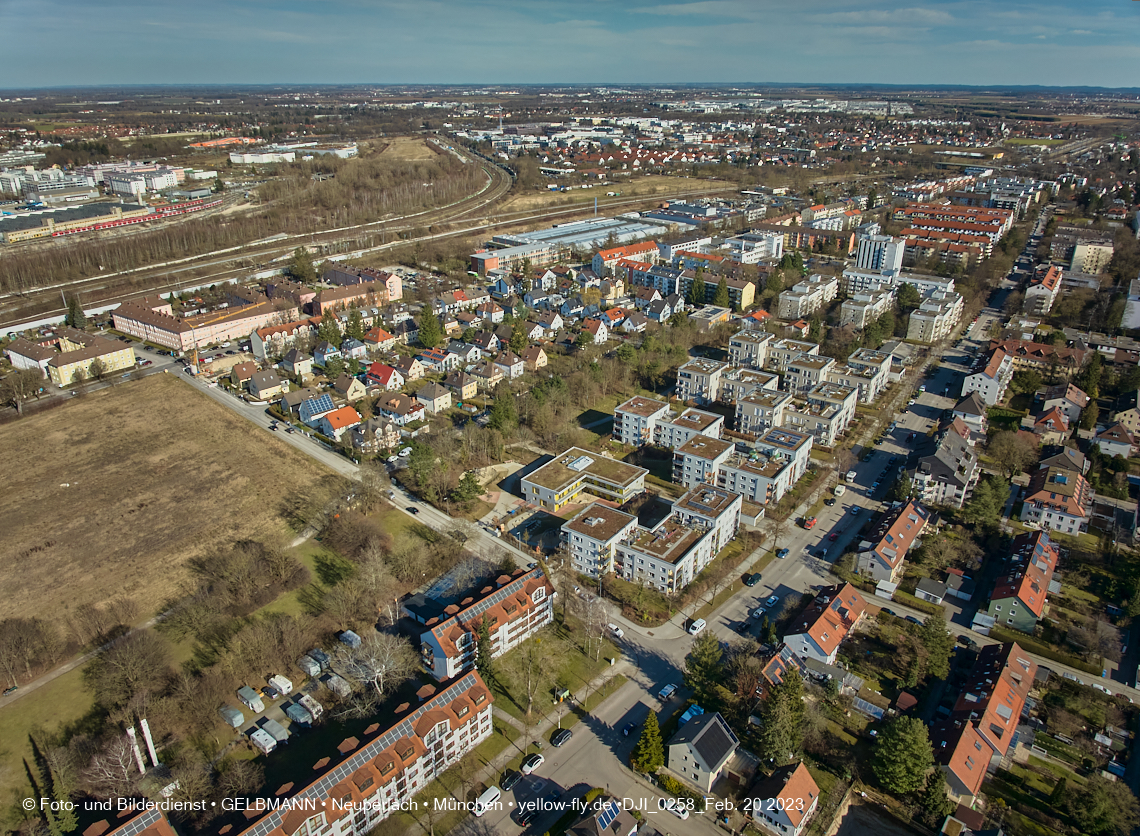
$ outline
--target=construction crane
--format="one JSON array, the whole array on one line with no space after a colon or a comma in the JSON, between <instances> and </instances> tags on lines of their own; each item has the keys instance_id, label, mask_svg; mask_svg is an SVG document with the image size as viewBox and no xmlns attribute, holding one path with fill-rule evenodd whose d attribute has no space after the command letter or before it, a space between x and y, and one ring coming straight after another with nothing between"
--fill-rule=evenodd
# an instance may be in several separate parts
<instances>
[{"instance_id":1,"label":"construction crane","mask_svg":"<svg viewBox=\"0 0 1140 836\"><path fill-rule=\"evenodd\" d=\"M225 313L207 320L196 325L191 325L192 335L194 335L194 340L191 359L193 371L195 377L199 372L198 340L194 332L199 327L203 327L219 321L233 315L234 311L230 310ZM262 306L270 303L270 300L264 300L249 306L244 306L240 309L242 312L251 311Z\"/></svg>"}]
</instances>

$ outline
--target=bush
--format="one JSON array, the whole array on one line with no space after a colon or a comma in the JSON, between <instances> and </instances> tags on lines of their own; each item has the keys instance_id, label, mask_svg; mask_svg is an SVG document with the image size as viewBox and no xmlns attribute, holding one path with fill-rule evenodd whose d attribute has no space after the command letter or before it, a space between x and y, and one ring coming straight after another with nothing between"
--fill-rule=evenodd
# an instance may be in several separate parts
<instances>
[{"instance_id":1,"label":"bush","mask_svg":"<svg viewBox=\"0 0 1140 836\"><path fill-rule=\"evenodd\" d=\"M931 615L944 616L945 610L943 606L934 604L916 597L899 589L894 592L893 599L897 602L911 608Z\"/></svg>"}]
</instances>

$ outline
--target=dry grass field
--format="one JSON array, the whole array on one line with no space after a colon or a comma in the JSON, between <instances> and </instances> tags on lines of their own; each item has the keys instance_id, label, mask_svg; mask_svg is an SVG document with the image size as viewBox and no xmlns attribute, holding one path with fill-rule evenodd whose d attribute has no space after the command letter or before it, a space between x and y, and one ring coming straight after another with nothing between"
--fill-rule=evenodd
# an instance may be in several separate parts
<instances>
[{"instance_id":1,"label":"dry grass field","mask_svg":"<svg viewBox=\"0 0 1140 836\"><path fill-rule=\"evenodd\" d=\"M437 156L436 152L429 148L423 139L416 137L395 137L390 139L387 148L382 152L381 156L386 159L393 159L407 161L416 161L433 159Z\"/></svg>"},{"instance_id":2,"label":"dry grass field","mask_svg":"<svg viewBox=\"0 0 1140 836\"><path fill-rule=\"evenodd\" d=\"M85 396L59 408L0 427L0 449L5 450L5 489L0 497L0 574L0 617L47 615L65 622L72 608L127 597L134 601L142 618L151 616L162 602L182 589L187 559L212 547L241 539L285 536L288 532L278 510L287 491L315 482L329 471L171 376L157 375Z\"/></svg>"},{"instance_id":3,"label":"dry grass field","mask_svg":"<svg viewBox=\"0 0 1140 836\"><path fill-rule=\"evenodd\" d=\"M617 182L604 186L596 185L590 189L575 189L569 192L541 192L519 195L509 199L496 208L501 212L509 212L580 205L592 205L596 197L600 204L606 200L606 193L612 191L621 193L622 198L639 197L651 198L655 195L706 188L717 189L728 185L722 182L664 175L634 176L628 180L621 178ZM580 185L571 179L566 181L567 185Z\"/></svg>"}]
</instances>

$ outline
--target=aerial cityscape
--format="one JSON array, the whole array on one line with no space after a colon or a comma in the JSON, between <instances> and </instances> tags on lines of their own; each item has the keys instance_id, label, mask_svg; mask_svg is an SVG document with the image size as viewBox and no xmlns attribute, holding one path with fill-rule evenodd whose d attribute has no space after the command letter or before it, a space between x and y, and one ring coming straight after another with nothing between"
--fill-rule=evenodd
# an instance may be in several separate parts
<instances>
[{"instance_id":1,"label":"aerial cityscape","mask_svg":"<svg viewBox=\"0 0 1140 836\"><path fill-rule=\"evenodd\" d=\"M1140 2L721 1L692 3L294 2L97 3L0 3L6 59L0 93L0 582L0 832L22 836L716 836L1128 836L1140 828Z\"/></svg>"}]
</instances>

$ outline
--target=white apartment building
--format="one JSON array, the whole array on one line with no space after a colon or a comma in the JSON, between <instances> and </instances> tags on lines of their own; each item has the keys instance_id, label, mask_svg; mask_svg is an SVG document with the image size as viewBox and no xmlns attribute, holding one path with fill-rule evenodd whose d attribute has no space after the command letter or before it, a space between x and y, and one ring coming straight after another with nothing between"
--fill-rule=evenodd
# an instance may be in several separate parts
<instances>
[{"instance_id":1,"label":"white apartment building","mask_svg":"<svg viewBox=\"0 0 1140 836\"><path fill-rule=\"evenodd\" d=\"M774 342L768 347L768 357L767 370L781 374L785 373L790 363L802 355L818 355L820 346L815 342L791 339L782 339Z\"/></svg>"},{"instance_id":2,"label":"white apartment building","mask_svg":"<svg viewBox=\"0 0 1140 836\"><path fill-rule=\"evenodd\" d=\"M798 357L788 364L783 382L784 388L788 391L801 396L809 391L828 379L828 375L836 366L836 361L829 356L803 354Z\"/></svg>"},{"instance_id":3,"label":"white apartment building","mask_svg":"<svg viewBox=\"0 0 1140 836\"><path fill-rule=\"evenodd\" d=\"M790 403L785 410L781 426L812 435L816 445L832 448L854 418L856 405L858 401L858 389L825 382L808 393L806 401Z\"/></svg>"},{"instance_id":4,"label":"white apartment building","mask_svg":"<svg viewBox=\"0 0 1140 836\"><path fill-rule=\"evenodd\" d=\"M918 459L912 481L915 494L925 504L947 505L961 509L970 496L981 472L976 452L969 440L952 430L948 430L940 440L934 454Z\"/></svg>"},{"instance_id":5,"label":"white apartment building","mask_svg":"<svg viewBox=\"0 0 1140 836\"><path fill-rule=\"evenodd\" d=\"M769 391L777 391L779 386L779 379L778 375L752 369L733 369L724 373L721 377L720 401L727 404L734 404L740 399L756 392Z\"/></svg>"},{"instance_id":6,"label":"white apartment building","mask_svg":"<svg viewBox=\"0 0 1140 836\"><path fill-rule=\"evenodd\" d=\"M909 320L907 339L915 342L933 343L948 337L961 318L964 307L963 297L955 292L938 291L925 298L918 309L911 312Z\"/></svg>"},{"instance_id":7,"label":"white apartment building","mask_svg":"<svg viewBox=\"0 0 1140 836\"><path fill-rule=\"evenodd\" d=\"M964 381L962 393L964 397L976 392L987 406L992 406L1001 401L1013 375L1014 367L1012 358L999 348L992 352L984 367L974 373L967 375Z\"/></svg>"},{"instance_id":8,"label":"white apartment building","mask_svg":"<svg viewBox=\"0 0 1140 836\"><path fill-rule=\"evenodd\" d=\"M614 570L617 543L631 535L638 527L636 517L599 503L593 503L582 510L572 519L561 527L562 534L570 555L574 571L593 577L599 577Z\"/></svg>"},{"instance_id":9,"label":"white apartment building","mask_svg":"<svg viewBox=\"0 0 1140 836\"><path fill-rule=\"evenodd\" d=\"M782 258L784 251L784 234L773 232L749 232L726 239L725 245L729 248L732 260L745 264L755 264L765 260L778 260Z\"/></svg>"},{"instance_id":10,"label":"white apartment building","mask_svg":"<svg viewBox=\"0 0 1140 836\"><path fill-rule=\"evenodd\" d=\"M695 358L678 367L677 396L682 402L694 401L700 404L709 404L716 400L720 390L720 377L730 366L726 363L706 358Z\"/></svg>"},{"instance_id":11,"label":"white apartment building","mask_svg":"<svg viewBox=\"0 0 1140 836\"><path fill-rule=\"evenodd\" d=\"M716 484L718 467L729 458L734 449L734 442L697 435L675 450L674 455L672 481L687 488L693 488L703 483Z\"/></svg>"},{"instance_id":12,"label":"white apartment building","mask_svg":"<svg viewBox=\"0 0 1140 836\"><path fill-rule=\"evenodd\" d=\"M526 501L555 513L566 505L574 502L583 491L613 501L619 505L629 501L644 491L644 481L648 470L603 456L597 453L580 448L572 447L523 478L521 484L523 496Z\"/></svg>"},{"instance_id":13,"label":"white apartment building","mask_svg":"<svg viewBox=\"0 0 1140 836\"><path fill-rule=\"evenodd\" d=\"M840 283L837 278L815 274L779 294L778 315L783 320L793 320L809 317L828 303L837 297Z\"/></svg>"},{"instance_id":14,"label":"white apartment building","mask_svg":"<svg viewBox=\"0 0 1140 836\"><path fill-rule=\"evenodd\" d=\"M1025 292L1024 309L1027 314L1034 316L1043 316L1051 310L1059 294L1062 284L1062 270L1055 266L1050 266L1043 274L1037 275L1030 279L1029 285Z\"/></svg>"},{"instance_id":15,"label":"white apartment building","mask_svg":"<svg viewBox=\"0 0 1140 836\"><path fill-rule=\"evenodd\" d=\"M889 385L889 378L892 362L891 354L882 351L865 348L859 348L848 357L847 366L861 374L864 382L859 386L861 399L868 403L874 402Z\"/></svg>"},{"instance_id":16,"label":"white apartment building","mask_svg":"<svg viewBox=\"0 0 1140 836\"><path fill-rule=\"evenodd\" d=\"M782 391L761 390L752 393L736 401L735 410L735 431L759 436L771 429L784 424L785 411L792 403L793 397L790 393Z\"/></svg>"},{"instance_id":17,"label":"white apartment building","mask_svg":"<svg viewBox=\"0 0 1140 836\"><path fill-rule=\"evenodd\" d=\"M768 347L774 340L774 336L767 332L751 330L741 330L730 339L729 352L732 365L736 367L744 367L756 369L761 369L767 364L768 354Z\"/></svg>"},{"instance_id":18,"label":"white apartment building","mask_svg":"<svg viewBox=\"0 0 1140 836\"><path fill-rule=\"evenodd\" d=\"M852 325L857 328L862 329L879 318L893 307L895 294L893 289L859 291L842 303L840 313L840 324L845 325Z\"/></svg>"},{"instance_id":19,"label":"white apartment building","mask_svg":"<svg viewBox=\"0 0 1140 836\"><path fill-rule=\"evenodd\" d=\"M690 408L674 418L667 417L657 421L654 433L654 444L676 450L682 446L695 436L700 435L720 439L723 430L724 418L720 415Z\"/></svg>"},{"instance_id":20,"label":"white apartment building","mask_svg":"<svg viewBox=\"0 0 1140 836\"><path fill-rule=\"evenodd\" d=\"M769 431L756 442L754 451L747 455L735 454L718 467L716 484L721 488L737 493L758 504L777 503L807 471L813 440L811 435L783 428L778 428Z\"/></svg>"},{"instance_id":21,"label":"white apartment building","mask_svg":"<svg viewBox=\"0 0 1140 836\"><path fill-rule=\"evenodd\" d=\"M857 269L869 271L881 274L897 274L901 271L905 247L904 240L885 235L871 235L859 237L856 264Z\"/></svg>"},{"instance_id":22,"label":"white apartment building","mask_svg":"<svg viewBox=\"0 0 1140 836\"><path fill-rule=\"evenodd\" d=\"M953 291L955 286L952 278L904 273L890 274L886 275L871 271L848 267L842 273L841 284L843 292L850 296L861 291L895 289L904 284L912 284L922 296L941 291Z\"/></svg>"},{"instance_id":23,"label":"white apartment building","mask_svg":"<svg viewBox=\"0 0 1140 836\"><path fill-rule=\"evenodd\" d=\"M667 403L649 398L637 396L626 401L615 409L612 435L623 444L640 447L654 442L657 422L671 419L671 412Z\"/></svg>"}]
</instances>

